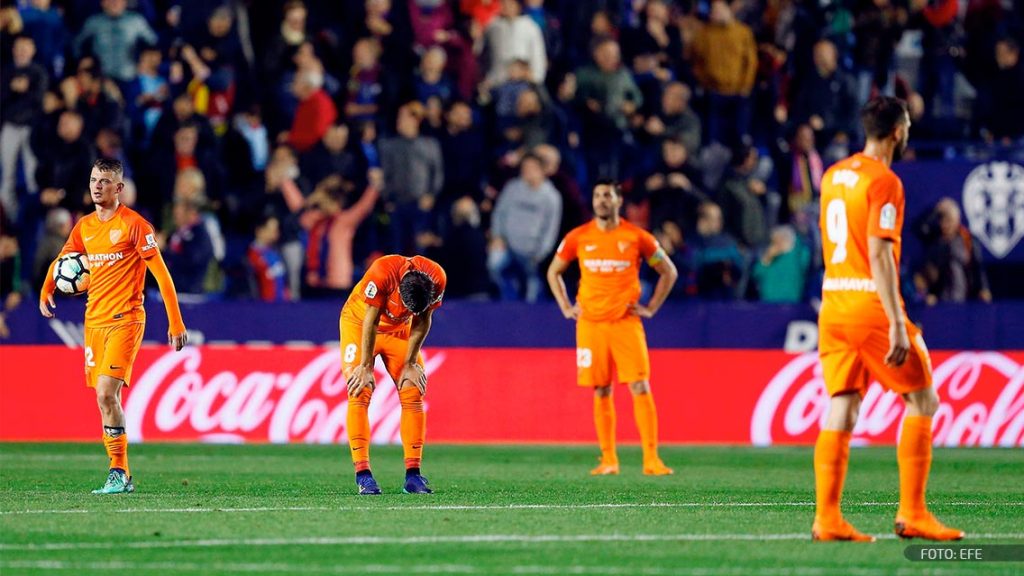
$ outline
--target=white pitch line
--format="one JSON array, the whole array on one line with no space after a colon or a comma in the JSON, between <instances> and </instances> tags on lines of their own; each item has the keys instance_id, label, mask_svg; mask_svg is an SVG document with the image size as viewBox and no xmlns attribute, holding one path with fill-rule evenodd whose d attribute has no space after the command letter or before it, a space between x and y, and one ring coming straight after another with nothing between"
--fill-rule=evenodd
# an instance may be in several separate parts
<instances>
[{"instance_id":1,"label":"white pitch line","mask_svg":"<svg viewBox=\"0 0 1024 576\"><path fill-rule=\"evenodd\" d=\"M814 507L815 502L681 502L558 504L461 505L433 505L349 506L327 507L321 506L265 507L197 507L175 508L129 508L112 510L94 509L36 509L0 511L0 515L85 514L93 512L106 514L113 513L135 514L140 513L194 514L203 513L241 513L330 511L337 512L381 511L462 511L485 510L559 510L646 508L769 508ZM973 507L978 506L1019 507L1024 506L1024 502L932 502L933 506ZM864 502L860 503L843 503L847 507L897 507L899 502Z\"/></svg>"},{"instance_id":2,"label":"white pitch line","mask_svg":"<svg viewBox=\"0 0 1024 576\"><path fill-rule=\"evenodd\" d=\"M103 453L95 454L22 454L12 453L0 456L0 461L11 462L37 461L42 462L67 462L71 461L94 462L108 462L109 460ZM140 461L147 462L163 462L169 459L195 461L216 461L223 462L225 457L221 455L205 454L188 454L167 456L163 455L132 454L132 461L136 463Z\"/></svg>"},{"instance_id":3,"label":"white pitch line","mask_svg":"<svg viewBox=\"0 0 1024 576\"><path fill-rule=\"evenodd\" d=\"M577 535L555 534L482 534L435 536L408 536L398 537L376 536L273 538L207 539L128 542L59 542L35 544L0 544L0 551L47 551L70 550L145 549L238 547L311 546L375 545L483 544L527 543L531 544L562 543L621 542L664 542L779 541L810 540L810 535L805 532L796 533L764 534L737 533L715 534L583 534ZM988 533L968 535L970 540L1024 540L1024 533ZM896 539L894 534L875 535L880 539Z\"/></svg>"},{"instance_id":4,"label":"white pitch line","mask_svg":"<svg viewBox=\"0 0 1024 576\"><path fill-rule=\"evenodd\" d=\"M102 562L69 562L53 560L0 562L0 567L26 569L123 572L156 571L160 573L173 572L201 572L206 574L239 573L335 574L397 573L438 574L477 574L481 572L475 566L451 564L429 565L387 565L381 564L316 566L280 563L199 563L177 562L126 562L122 561Z\"/></svg>"},{"instance_id":5,"label":"white pitch line","mask_svg":"<svg viewBox=\"0 0 1024 576\"><path fill-rule=\"evenodd\" d=\"M155 571L162 574L170 572L231 573L348 574L481 574L551 575L561 576L570 574L604 576L736 576L756 575L761 576L830 576L836 573L837 567L796 566L780 568L766 567L689 567L665 568L634 566L535 565L497 566L478 566L462 564L411 564L321 565L274 563L216 563L160 562L71 562L52 560L36 561L0 561L0 568L23 569L122 572L138 572ZM843 566L842 573L852 576L884 576L922 573L919 568L871 568ZM929 568L927 573L934 576L960 574L956 569Z\"/></svg>"}]
</instances>

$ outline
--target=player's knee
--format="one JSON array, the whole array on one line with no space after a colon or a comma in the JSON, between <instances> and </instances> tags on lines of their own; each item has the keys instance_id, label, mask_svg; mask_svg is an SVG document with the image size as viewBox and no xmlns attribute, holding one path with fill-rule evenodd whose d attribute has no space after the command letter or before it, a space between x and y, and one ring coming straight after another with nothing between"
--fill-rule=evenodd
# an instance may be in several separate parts
<instances>
[{"instance_id":1,"label":"player's knee","mask_svg":"<svg viewBox=\"0 0 1024 576\"><path fill-rule=\"evenodd\" d=\"M842 412L831 411L827 420L825 428L832 430L837 430L849 432L853 430L856 424L859 410L855 410Z\"/></svg>"},{"instance_id":2,"label":"player's knee","mask_svg":"<svg viewBox=\"0 0 1024 576\"><path fill-rule=\"evenodd\" d=\"M905 395L905 401L908 406L908 411L911 415L932 416L937 412L940 402L937 394L933 387L927 389Z\"/></svg>"},{"instance_id":3,"label":"player's knee","mask_svg":"<svg viewBox=\"0 0 1024 576\"><path fill-rule=\"evenodd\" d=\"M596 397L608 397L612 395L612 388L609 384L604 386L594 386L594 392Z\"/></svg>"},{"instance_id":4,"label":"player's knee","mask_svg":"<svg viewBox=\"0 0 1024 576\"><path fill-rule=\"evenodd\" d=\"M832 397L828 417L824 428L832 430L852 431L856 424L859 415L859 411L861 403L859 395L854 394L845 394Z\"/></svg>"},{"instance_id":5,"label":"player's knee","mask_svg":"<svg viewBox=\"0 0 1024 576\"><path fill-rule=\"evenodd\" d=\"M632 394L636 395L649 394L651 391L649 382L645 380L633 382L629 384Z\"/></svg>"},{"instance_id":6,"label":"player's knee","mask_svg":"<svg viewBox=\"0 0 1024 576\"><path fill-rule=\"evenodd\" d=\"M349 406L355 408L368 408L372 395L372 390L365 388L356 396L349 398Z\"/></svg>"},{"instance_id":7,"label":"player's knee","mask_svg":"<svg viewBox=\"0 0 1024 576\"><path fill-rule=\"evenodd\" d=\"M117 405L119 400L117 394L111 390L97 390L97 402L100 410L105 412L114 410Z\"/></svg>"},{"instance_id":8,"label":"player's knee","mask_svg":"<svg viewBox=\"0 0 1024 576\"><path fill-rule=\"evenodd\" d=\"M400 402L403 410L417 412L423 412L423 406L422 393L414 386L407 386L399 391Z\"/></svg>"}]
</instances>

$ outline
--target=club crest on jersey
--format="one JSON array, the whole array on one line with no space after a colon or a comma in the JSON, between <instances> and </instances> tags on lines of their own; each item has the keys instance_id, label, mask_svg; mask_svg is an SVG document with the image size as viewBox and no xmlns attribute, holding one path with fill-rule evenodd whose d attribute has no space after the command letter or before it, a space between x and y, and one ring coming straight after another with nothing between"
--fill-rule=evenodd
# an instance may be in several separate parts
<instances>
[{"instance_id":1,"label":"club crest on jersey","mask_svg":"<svg viewBox=\"0 0 1024 576\"><path fill-rule=\"evenodd\" d=\"M116 244L123 232L119 229L114 229L109 231L109 239L111 244Z\"/></svg>"},{"instance_id":2,"label":"club crest on jersey","mask_svg":"<svg viewBox=\"0 0 1024 576\"><path fill-rule=\"evenodd\" d=\"M887 203L881 208L879 227L884 230L894 230L896 226L897 214L896 207L891 203Z\"/></svg>"},{"instance_id":3,"label":"club crest on jersey","mask_svg":"<svg viewBox=\"0 0 1024 576\"><path fill-rule=\"evenodd\" d=\"M617 244L620 253L623 253L631 246L632 242L628 241L618 241Z\"/></svg>"},{"instance_id":4,"label":"club crest on jersey","mask_svg":"<svg viewBox=\"0 0 1024 576\"><path fill-rule=\"evenodd\" d=\"M364 292L364 296L371 299L375 297L378 291L378 287L376 286L375 282L371 281L366 285Z\"/></svg>"},{"instance_id":5,"label":"club crest on jersey","mask_svg":"<svg viewBox=\"0 0 1024 576\"><path fill-rule=\"evenodd\" d=\"M979 166L971 171L964 182L962 202L969 229L996 258L1003 258L1013 250L1024 235L1024 167L1011 162L992 162Z\"/></svg>"}]
</instances>

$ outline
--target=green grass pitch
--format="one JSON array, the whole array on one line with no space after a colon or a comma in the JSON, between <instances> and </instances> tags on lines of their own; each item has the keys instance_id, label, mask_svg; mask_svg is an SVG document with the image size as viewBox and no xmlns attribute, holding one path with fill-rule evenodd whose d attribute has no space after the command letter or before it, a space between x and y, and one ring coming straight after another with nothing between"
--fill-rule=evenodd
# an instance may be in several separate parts
<instances>
[{"instance_id":1,"label":"green grass pitch","mask_svg":"<svg viewBox=\"0 0 1024 576\"><path fill-rule=\"evenodd\" d=\"M137 493L119 496L94 496L88 492L104 482L106 460L98 444L0 444L0 574L260 575L307 574L732 575L755 575L1024 574L1024 563L918 563L903 558L906 543L890 536L898 489L894 448L853 449L844 505L845 514L859 529L885 537L876 544L811 543L808 536L813 514L811 448L665 447L662 455L677 475L654 478L641 475L639 449L622 448L623 473L615 477L589 477L597 449L577 446L427 446L424 470L437 493L430 496L401 495L402 467L400 447L374 447L374 472L386 494L379 497L356 497L347 451L344 446L145 444L130 448ZM929 493L933 511L945 522L968 531L967 543L1024 545L1024 454L1018 449L936 449Z\"/></svg>"}]
</instances>

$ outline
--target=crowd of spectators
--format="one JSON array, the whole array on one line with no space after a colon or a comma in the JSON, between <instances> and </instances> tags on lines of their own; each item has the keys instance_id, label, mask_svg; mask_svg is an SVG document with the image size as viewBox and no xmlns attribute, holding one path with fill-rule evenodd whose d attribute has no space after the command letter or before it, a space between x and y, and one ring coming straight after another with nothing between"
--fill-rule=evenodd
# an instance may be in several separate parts
<instances>
[{"instance_id":1,"label":"crowd of spectators","mask_svg":"<svg viewBox=\"0 0 1024 576\"><path fill-rule=\"evenodd\" d=\"M91 163L101 155L125 162L126 189L121 199L152 221L178 289L187 298L248 298L276 301L343 296L377 255L424 253L449 270L448 298L545 299L540 275L562 234L589 219L589 184L602 177L622 181L628 219L654 232L682 273L672 298L743 299L798 303L813 298L820 269L817 198L827 165L855 151L862 138L856 112L872 94L895 94L909 101L916 139L974 139L1014 146L1024 137L1024 67L1019 57L1024 3L995 0L346 0L3 0L0 4L2 127L0 131L0 278L3 298L34 290L76 218L92 210L86 190ZM928 247L921 261L905 263L912 284L925 301L991 299L976 243L961 225L955 203L944 202L921 228Z\"/></svg>"}]
</instances>

